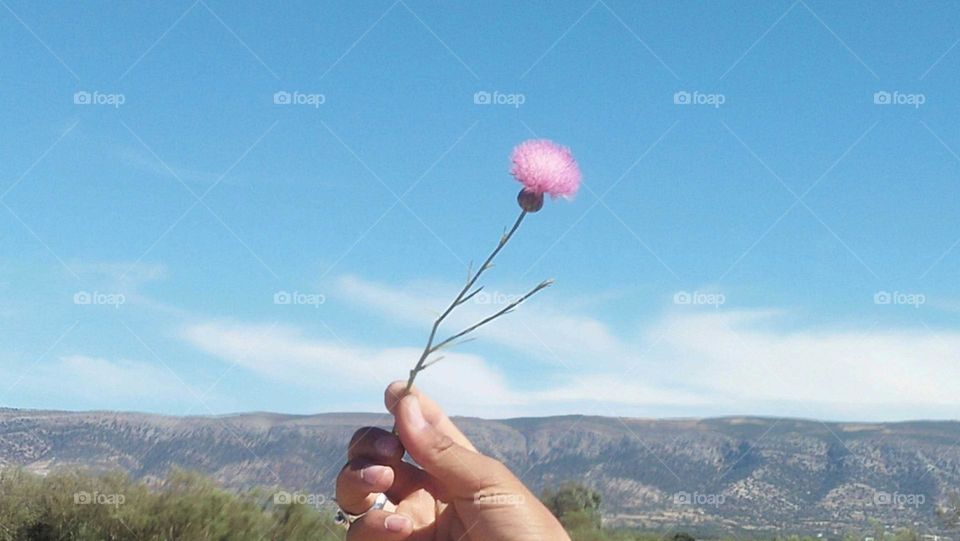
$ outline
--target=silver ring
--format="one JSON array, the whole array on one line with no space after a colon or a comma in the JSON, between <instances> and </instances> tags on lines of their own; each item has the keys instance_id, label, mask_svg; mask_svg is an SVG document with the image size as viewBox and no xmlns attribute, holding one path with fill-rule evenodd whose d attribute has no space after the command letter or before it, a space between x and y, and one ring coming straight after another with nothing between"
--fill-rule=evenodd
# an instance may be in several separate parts
<instances>
[{"instance_id":1,"label":"silver ring","mask_svg":"<svg viewBox=\"0 0 960 541\"><path fill-rule=\"evenodd\" d=\"M355 515L347 512L338 506L338 509L334 518L335 523L347 529L355 522L371 511L375 510L379 510L384 508L388 500L387 496L383 493L379 493L374 503L367 511Z\"/></svg>"}]
</instances>

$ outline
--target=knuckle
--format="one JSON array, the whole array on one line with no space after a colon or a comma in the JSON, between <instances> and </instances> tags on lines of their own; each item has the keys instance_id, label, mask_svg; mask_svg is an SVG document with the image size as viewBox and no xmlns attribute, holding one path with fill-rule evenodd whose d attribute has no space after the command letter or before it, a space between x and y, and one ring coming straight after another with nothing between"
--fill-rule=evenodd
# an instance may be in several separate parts
<instances>
[{"instance_id":1,"label":"knuckle","mask_svg":"<svg viewBox=\"0 0 960 541\"><path fill-rule=\"evenodd\" d=\"M336 487L338 491L341 487L341 486L346 480L349 470L349 464L345 464L340 470L336 478Z\"/></svg>"},{"instance_id":2,"label":"knuckle","mask_svg":"<svg viewBox=\"0 0 960 541\"><path fill-rule=\"evenodd\" d=\"M351 449L359 445L362 441L375 435L381 430L376 427L366 426L368 427L363 427L354 432L348 445Z\"/></svg>"},{"instance_id":3,"label":"knuckle","mask_svg":"<svg viewBox=\"0 0 960 541\"><path fill-rule=\"evenodd\" d=\"M500 482L507 481L514 478L514 476L510 469L503 463L494 459L490 459L489 462L488 469L493 477Z\"/></svg>"},{"instance_id":4,"label":"knuckle","mask_svg":"<svg viewBox=\"0 0 960 541\"><path fill-rule=\"evenodd\" d=\"M355 476L355 471L356 469L353 464L348 462L341 469L336 479L338 488L343 484L351 481Z\"/></svg>"},{"instance_id":5,"label":"knuckle","mask_svg":"<svg viewBox=\"0 0 960 541\"><path fill-rule=\"evenodd\" d=\"M475 499L491 493L511 493L519 490L515 477L505 465L494 459L485 456L483 460L479 461L466 475L464 486L469 489L469 496Z\"/></svg>"},{"instance_id":6,"label":"knuckle","mask_svg":"<svg viewBox=\"0 0 960 541\"><path fill-rule=\"evenodd\" d=\"M506 465L495 459L489 458L482 469L482 473L483 477L481 485L488 487L506 487L514 477L512 473Z\"/></svg>"},{"instance_id":7,"label":"knuckle","mask_svg":"<svg viewBox=\"0 0 960 541\"><path fill-rule=\"evenodd\" d=\"M432 444L432 450L433 454L436 458L441 459L449 455L456 450L457 444L451 437L445 434L438 434Z\"/></svg>"}]
</instances>

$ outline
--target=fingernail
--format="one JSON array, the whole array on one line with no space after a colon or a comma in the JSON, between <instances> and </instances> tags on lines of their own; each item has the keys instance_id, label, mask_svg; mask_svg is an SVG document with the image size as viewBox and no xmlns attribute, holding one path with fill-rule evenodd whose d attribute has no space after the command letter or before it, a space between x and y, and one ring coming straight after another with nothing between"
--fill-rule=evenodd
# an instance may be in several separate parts
<instances>
[{"instance_id":1,"label":"fingernail","mask_svg":"<svg viewBox=\"0 0 960 541\"><path fill-rule=\"evenodd\" d=\"M408 410L409 418L408 420L414 429L419 430L425 428L428 424L423 415L418 399L412 395L409 399L409 405Z\"/></svg>"},{"instance_id":2,"label":"fingernail","mask_svg":"<svg viewBox=\"0 0 960 541\"><path fill-rule=\"evenodd\" d=\"M383 478L388 468L386 466L376 465L372 465L361 469L360 476L363 481L370 485L374 485Z\"/></svg>"},{"instance_id":3,"label":"fingernail","mask_svg":"<svg viewBox=\"0 0 960 541\"><path fill-rule=\"evenodd\" d=\"M374 444L376 450L381 456L388 457L393 457L400 451L400 442L398 438L391 434L384 434L377 439Z\"/></svg>"},{"instance_id":4,"label":"fingernail","mask_svg":"<svg viewBox=\"0 0 960 541\"><path fill-rule=\"evenodd\" d=\"M410 519L402 515L396 514L387 516L385 520L385 527L388 531L395 532L402 532L411 525Z\"/></svg>"}]
</instances>

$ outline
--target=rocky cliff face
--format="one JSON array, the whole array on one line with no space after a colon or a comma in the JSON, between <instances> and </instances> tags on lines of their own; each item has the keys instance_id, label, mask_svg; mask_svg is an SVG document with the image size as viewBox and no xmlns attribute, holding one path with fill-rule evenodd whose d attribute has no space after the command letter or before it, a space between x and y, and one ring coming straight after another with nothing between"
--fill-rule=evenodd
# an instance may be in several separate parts
<instances>
[{"instance_id":1,"label":"rocky cliff face","mask_svg":"<svg viewBox=\"0 0 960 541\"><path fill-rule=\"evenodd\" d=\"M536 491L574 479L602 492L607 521L650 527L759 530L780 528L811 533L870 528L872 521L939 532L938 506L949 506L950 494L960 489L960 422L920 422L865 424L826 423L790 419L732 418L697 420L650 420L571 416L493 421L465 418L455 420L483 451L504 461ZM169 417L131 413L80 413L10 410L0 410L0 466L17 466L41 473L57 468L121 469L149 481L160 478L174 465L206 473L228 487L270 486L330 497L335 476L345 460L346 443L357 426L390 424L388 417L369 414L332 414L297 416L256 413L221 417Z\"/></svg>"}]
</instances>

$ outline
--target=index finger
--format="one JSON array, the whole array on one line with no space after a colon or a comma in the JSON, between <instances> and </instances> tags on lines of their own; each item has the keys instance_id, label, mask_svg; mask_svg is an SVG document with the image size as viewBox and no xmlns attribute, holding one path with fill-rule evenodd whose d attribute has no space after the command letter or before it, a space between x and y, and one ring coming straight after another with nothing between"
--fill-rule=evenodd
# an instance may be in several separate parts
<instances>
[{"instance_id":1,"label":"index finger","mask_svg":"<svg viewBox=\"0 0 960 541\"><path fill-rule=\"evenodd\" d=\"M409 393L417 397L424 416L427 421L458 444L474 452L478 452L476 448L472 443L449 418L437 403L427 396L415 386L410 389ZM388 410L393 414L396 407L400 400L407 394L405 390L406 386L406 381L395 381L388 386L385 392L385 404Z\"/></svg>"}]
</instances>

